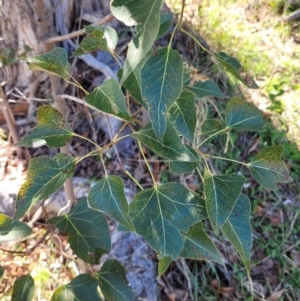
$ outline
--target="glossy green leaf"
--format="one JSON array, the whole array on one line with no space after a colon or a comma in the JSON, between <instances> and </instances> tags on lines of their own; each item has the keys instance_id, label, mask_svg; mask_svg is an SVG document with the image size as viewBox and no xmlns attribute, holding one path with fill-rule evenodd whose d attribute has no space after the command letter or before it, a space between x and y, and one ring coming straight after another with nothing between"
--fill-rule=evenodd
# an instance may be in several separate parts
<instances>
[{"instance_id":1,"label":"glossy green leaf","mask_svg":"<svg viewBox=\"0 0 300 301\"><path fill-rule=\"evenodd\" d=\"M174 129L169 122L166 129L164 138L163 145L159 142L152 128L152 124L149 123L137 132L130 135L147 146L155 152L162 156L176 161L193 162L199 162L200 158L190 151L182 142L175 129Z\"/></svg>"},{"instance_id":2,"label":"glossy green leaf","mask_svg":"<svg viewBox=\"0 0 300 301\"><path fill-rule=\"evenodd\" d=\"M11 301L30 301L33 299L35 284L34 286L34 281L30 274L19 277L14 283Z\"/></svg>"},{"instance_id":3,"label":"glossy green leaf","mask_svg":"<svg viewBox=\"0 0 300 301\"><path fill-rule=\"evenodd\" d=\"M16 210L14 220L17 220L24 216L30 209L34 205L39 201L46 198L58 190L62 187L66 179L71 177L75 170L75 158L67 154L66 166L63 166L63 162L59 160L52 159L45 157L32 158L29 164L26 182L22 185L18 193L16 201Z\"/></svg>"},{"instance_id":4,"label":"glossy green leaf","mask_svg":"<svg viewBox=\"0 0 300 301\"><path fill-rule=\"evenodd\" d=\"M85 100L91 105L95 107L101 111L111 114L127 121L131 121L131 119L127 109L125 99L121 89L118 83L113 79L109 79L91 93L89 95L85 96Z\"/></svg>"},{"instance_id":5,"label":"glossy green leaf","mask_svg":"<svg viewBox=\"0 0 300 301\"><path fill-rule=\"evenodd\" d=\"M185 242L185 237L182 232L187 232L191 225L207 217L204 203L199 195L188 189L183 185L176 183L167 183L155 188L145 190L137 194L129 206L129 215L132 219L136 232L143 237L146 241L158 254L158 259L168 256L173 260L178 259Z\"/></svg>"},{"instance_id":6,"label":"glossy green leaf","mask_svg":"<svg viewBox=\"0 0 300 301\"><path fill-rule=\"evenodd\" d=\"M172 262L171 257L167 256L159 260L158 267L158 276L161 277L165 272L168 268L171 262Z\"/></svg>"},{"instance_id":7,"label":"glossy green leaf","mask_svg":"<svg viewBox=\"0 0 300 301\"><path fill-rule=\"evenodd\" d=\"M197 81L192 85L194 86L185 86L185 89L195 94L198 98L202 98L208 96L223 97L227 97L212 80L208 80L206 81Z\"/></svg>"},{"instance_id":8,"label":"glossy green leaf","mask_svg":"<svg viewBox=\"0 0 300 301\"><path fill-rule=\"evenodd\" d=\"M65 49L61 47L59 47L54 49L48 53L34 56L30 57L20 57L20 58L28 63L31 70L38 70L53 74L63 78L67 78L69 70L70 70L70 65L68 61L68 57L67 53Z\"/></svg>"},{"instance_id":9,"label":"glossy green leaf","mask_svg":"<svg viewBox=\"0 0 300 301\"><path fill-rule=\"evenodd\" d=\"M31 130L21 141L17 143L18 146L33 147L38 147L45 144L50 147L61 147L67 144L71 139L74 134L64 117L61 113L51 106L47 105L43 105L37 109L37 117L38 125Z\"/></svg>"},{"instance_id":10,"label":"glossy green leaf","mask_svg":"<svg viewBox=\"0 0 300 301\"><path fill-rule=\"evenodd\" d=\"M275 190L276 188L276 183L287 183L292 181L289 175L289 171L285 163L281 159L281 155L283 151L283 147L279 145L275 146L267 147L254 157L248 165L254 178L262 185L268 188Z\"/></svg>"},{"instance_id":11,"label":"glossy green leaf","mask_svg":"<svg viewBox=\"0 0 300 301\"><path fill-rule=\"evenodd\" d=\"M135 68L151 48L158 34L160 23L160 10L164 0L155 0L151 1L145 0L140 0L137 6L135 1L127 0L114 0L111 4L111 10L114 16L129 26L141 24L138 28L138 30L135 36L129 44L126 58L124 66L123 76L121 82L122 84Z\"/></svg>"},{"instance_id":12,"label":"glossy green leaf","mask_svg":"<svg viewBox=\"0 0 300 301\"><path fill-rule=\"evenodd\" d=\"M194 141L194 136L196 125L196 111L194 95L189 92L182 92L176 100L169 110L169 119L177 131L187 138L192 142Z\"/></svg>"},{"instance_id":13,"label":"glossy green leaf","mask_svg":"<svg viewBox=\"0 0 300 301\"><path fill-rule=\"evenodd\" d=\"M225 122L224 122L220 120L214 119L206 119L202 125L201 129L202 129L201 133L204 135L212 135L224 129L225 129ZM224 133L226 132L221 132Z\"/></svg>"},{"instance_id":14,"label":"glossy green leaf","mask_svg":"<svg viewBox=\"0 0 300 301\"><path fill-rule=\"evenodd\" d=\"M203 225L201 221L191 227L186 235L186 239L184 247L179 257L190 258L199 260L214 261L223 264L222 260L218 251L212 240L209 237L203 229Z\"/></svg>"},{"instance_id":15,"label":"glossy green leaf","mask_svg":"<svg viewBox=\"0 0 300 301\"><path fill-rule=\"evenodd\" d=\"M209 174L205 174L204 183L205 192L206 200L206 205L207 213L216 235L229 216L241 192L242 187L246 180L242 177L235 174L216 176Z\"/></svg>"},{"instance_id":16,"label":"glossy green leaf","mask_svg":"<svg viewBox=\"0 0 300 301\"><path fill-rule=\"evenodd\" d=\"M154 54L147 59L141 71L141 80L142 94L144 101L148 104L149 110L149 116L152 122L154 131L160 143L164 142L164 136L167 126L167 112L168 110L179 96L182 90L183 76L183 64L182 59L178 52L168 47L160 49Z\"/></svg>"},{"instance_id":17,"label":"glossy green leaf","mask_svg":"<svg viewBox=\"0 0 300 301\"><path fill-rule=\"evenodd\" d=\"M97 301L101 300L97 291L98 283L97 279L88 274L81 274L76 277L69 283L65 285L63 285L56 289L50 301Z\"/></svg>"},{"instance_id":18,"label":"glossy green leaf","mask_svg":"<svg viewBox=\"0 0 300 301\"><path fill-rule=\"evenodd\" d=\"M126 278L126 273L125 269L120 262L114 259L110 259L105 261L100 271L96 273L101 291L107 300L120 301L130 301L135 299L134 293L133 293L132 289L128 286Z\"/></svg>"},{"instance_id":19,"label":"glossy green leaf","mask_svg":"<svg viewBox=\"0 0 300 301\"><path fill-rule=\"evenodd\" d=\"M0 214L0 243L13 241L16 240L22 239L28 236L32 233L32 230L26 223L18 221L14 221L9 217L1 213Z\"/></svg>"},{"instance_id":20,"label":"glossy green leaf","mask_svg":"<svg viewBox=\"0 0 300 301\"><path fill-rule=\"evenodd\" d=\"M245 85L249 88L255 89L259 88L258 86L252 77L248 74L244 72L243 73L242 67L238 60L230 56L223 52L219 52L221 53L214 53L213 55L217 60L219 62L224 66L226 70L232 74L238 79Z\"/></svg>"},{"instance_id":21,"label":"glossy green leaf","mask_svg":"<svg viewBox=\"0 0 300 301\"><path fill-rule=\"evenodd\" d=\"M88 203L90 207L96 210L103 212L110 217L122 224L127 228L134 230L132 223L128 215L128 205L124 191L124 185L122 180L120 177L112 175L113 176L107 176L102 180L92 187L88 196Z\"/></svg>"},{"instance_id":22,"label":"glossy green leaf","mask_svg":"<svg viewBox=\"0 0 300 301\"><path fill-rule=\"evenodd\" d=\"M0 281L1 281L4 275L5 270L4 269L1 265L0 268Z\"/></svg>"},{"instance_id":23,"label":"glossy green leaf","mask_svg":"<svg viewBox=\"0 0 300 301\"><path fill-rule=\"evenodd\" d=\"M99 264L100 257L105 253L109 253L111 245L110 239L110 235L107 222L104 214L88 207L86 196L78 199L77 204L73 206L68 214L64 216L60 216L49 219L48 223L57 227L61 231L69 235L68 240L72 249L77 256L88 263L95 264Z\"/></svg>"},{"instance_id":24,"label":"glossy green leaf","mask_svg":"<svg viewBox=\"0 0 300 301\"><path fill-rule=\"evenodd\" d=\"M263 114L254 104L250 103L243 99L238 97L234 97L228 102L225 112L225 116L226 126L232 129L243 131L264 131L264 126L268 123L263 116Z\"/></svg>"},{"instance_id":25,"label":"glossy green leaf","mask_svg":"<svg viewBox=\"0 0 300 301\"><path fill-rule=\"evenodd\" d=\"M252 239L251 226L249 216L251 211L250 200L245 194L241 194L238 199L229 217L222 227L223 231L227 237L229 239L240 255L249 273L250 267L250 256L252 245Z\"/></svg>"},{"instance_id":26,"label":"glossy green leaf","mask_svg":"<svg viewBox=\"0 0 300 301\"><path fill-rule=\"evenodd\" d=\"M156 39L160 39L162 37L167 33L169 29L172 24L173 14L171 13L160 13L160 21L159 30Z\"/></svg>"},{"instance_id":27,"label":"glossy green leaf","mask_svg":"<svg viewBox=\"0 0 300 301\"><path fill-rule=\"evenodd\" d=\"M81 42L76 50L71 57L79 56L94 51L102 50L107 51L113 53L118 41L118 36L116 32L113 28L104 26L91 25L84 28L87 34L87 35Z\"/></svg>"}]
</instances>

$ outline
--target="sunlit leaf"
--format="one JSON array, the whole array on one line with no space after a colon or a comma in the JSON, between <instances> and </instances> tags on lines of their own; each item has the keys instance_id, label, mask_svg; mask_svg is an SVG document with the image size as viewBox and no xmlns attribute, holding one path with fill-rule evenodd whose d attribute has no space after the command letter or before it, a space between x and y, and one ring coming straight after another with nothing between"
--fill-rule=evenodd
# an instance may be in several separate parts
<instances>
[{"instance_id":1,"label":"sunlit leaf","mask_svg":"<svg viewBox=\"0 0 300 301\"><path fill-rule=\"evenodd\" d=\"M173 14L171 13L160 13L160 24L158 33L156 39L160 39L162 37L167 33L169 29L172 24Z\"/></svg>"},{"instance_id":2,"label":"sunlit leaf","mask_svg":"<svg viewBox=\"0 0 300 301\"><path fill-rule=\"evenodd\" d=\"M289 175L289 171L285 163L281 159L281 155L283 151L283 147L279 145L277 146L267 147L254 157L248 165L254 178L262 185L268 188L275 190L276 188L276 183L287 183L292 181Z\"/></svg>"},{"instance_id":3,"label":"sunlit leaf","mask_svg":"<svg viewBox=\"0 0 300 301\"><path fill-rule=\"evenodd\" d=\"M11 301L31 301L33 297L34 293L34 287L35 289L34 281L30 274L19 277L14 283Z\"/></svg>"},{"instance_id":4,"label":"sunlit leaf","mask_svg":"<svg viewBox=\"0 0 300 301\"><path fill-rule=\"evenodd\" d=\"M97 279L88 274L81 274L76 277L69 283L65 285L63 285L56 289L50 301L97 301L101 300L97 291L98 283Z\"/></svg>"},{"instance_id":5,"label":"sunlit leaf","mask_svg":"<svg viewBox=\"0 0 300 301\"><path fill-rule=\"evenodd\" d=\"M67 53L65 49L61 47L59 47L54 49L48 53L39 55L37 55L30 57L20 57L20 58L28 63L31 70L38 70L50 73L58 76L63 78L67 78L69 70L70 70L70 65L68 61L68 57Z\"/></svg>"},{"instance_id":6,"label":"sunlit leaf","mask_svg":"<svg viewBox=\"0 0 300 301\"><path fill-rule=\"evenodd\" d=\"M190 151L182 142L175 129L168 122L164 138L163 145L159 142L153 130L151 122L145 126L137 132L131 134L131 136L143 143L151 149L157 153L162 156L176 161L193 162L199 162L200 158Z\"/></svg>"},{"instance_id":7,"label":"sunlit leaf","mask_svg":"<svg viewBox=\"0 0 300 301\"><path fill-rule=\"evenodd\" d=\"M167 256L159 260L158 267L158 276L161 277L165 272L168 268L171 262L172 262L171 257Z\"/></svg>"},{"instance_id":8,"label":"sunlit leaf","mask_svg":"<svg viewBox=\"0 0 300 301\"><path fill-rule=\"evenodd\" d=\"M85 32L86 30L87 35L81 42L76 50L71 57L79 56L94 51L102 50L107 51L113 53L118 41L118 36L116 32L113 28L105 26L90 25L90 26L85 27Z\"/></svg>"},{"instance_id":9,"label":"sunlit leaf","mask_svg":"<svg viewBox=\"0 0 300 301\"><path fill-rule=\"evenodd\" d=\"M244 72L243 73L242 67L238 60L230 56L223 52L219 52L221 53L214 53L213 55L217 60L219 62L225 67L225 69L235 76L238 79L245 85L250 88L255 89L259 88L253 78L248 74Z\"/></svg>"},{"instance_id":10,"label":"sunlit leaf","mask_svg":"<svg viewBox=\"0 0 300 301\"><path fill-rule=\"evenodd\" d=\"M180 257L190 258L198 260L214 261L223 264L222 260L218 251L212 240L209 237L203 229L203 225L201 221L191 227L186 235L186 239L184 247L180 255Z\"/></svg>"},{"instance_id":11,"label":"sunlit leaf","mask_svg":"<svg viewBox=\"0 0 300 301\"><path fill-rule=\"evenodd\" d=\"M245 194L241 194L238 199L229 217L222 227L223 231L227 237L229 239L240 255L249 273L250 265L250 254L252 246L252 239L251 226L250 222L249 217L251 211L250 200Z\"/></svg>"},{"instance_id":12,"label":"sunlit leaf","mask_svg":"<svg viewBox=\"0 0 300 301\"><path fill-rule=\"evenodd\" d=\"M101 111L111 114L127 121L131 121L131 119L127 109L125 99L121 89L118 83L113 79L109 79L100 86L96 88L93 92L86 96L85 95L85 100L91 105L95 107Z\"/></svg>"},{"instance_id":13,"label":"sunlit leaf","mask_svg":"<svg viewBox=\"0 0 300 301\"><path fill-rule=\"evenodd\" d=\"M14 221L9 217L5 215L0 213L0 243L12 241L22 239L28 236L32 233L32 230L26 223L18 221Z\"/></svg>"},{"instance_id":14,"label":"sunlit leaf","mask_svg":"<svg viewBox=\"0 0 300 301\"><path fill-rule=\"evenodd\" d=\"M169 110L169 119L177 131L187 138L193 143L196 124L196 112L194 95L189 92L182 92L176 100Z\"/></svg>"},{"instance_id":15,"label":"sunlit leaf","mask_svg":"<svg viewBox=\"0 0 300 301\"><path fill-rule=\"evenodd\" d=\"M109 231L107 222L104 214L88 207L87 199L84 197L77 199L77 204L73 206L67 215L55 217L48 220L48 223L57 227L61 231L69 235L68 240L72 249L77 256L88 263L95 264L99 264L100 257L105 253L109 253L111 244Z\"/></svg>"},{"instance_id":16,"label":"sunlit leaf","mask_svg":"<svg viewBox=\"0 0 300 301\"><path fill-rule=\"evenodd\" d=\"M152 122L154 131L160 143L164 143L164 136L167 126L167 112L168 110L179 96L182 90L183 76L183 64L182 59L178 52L167 47L158 50L157 52L147 59L141 71L141 80L142 94L144 101L148 104L149 110L149 116Z\"/></svg>"},{"instance_id":17,"label":"sunlit leaf","mask_svg":"<svg viewBox=\"0 0 300 301\"><path fill-rule=\"evenodd\" d=\"M137 194L129 206L129 215L132 219L136 232L142 236L146 241L158 254L158 259L162 259L163 257L170 256L172 260L176 260L180 254L185 242L185 237L182 232L187 232L190 226L203 219L207 216L204 203L199 195L188 189L183 185L176 183L168 183L157 187L143 191Z\"/></svg>"},{"instance_id":18,"label":"sunlit leaf","mask_svg":"<svg viewBox=\"0 0 300 301\"><path fill-rule=\"evenodd\" d=\"M21 141L17 143L18 146L33 147L41 146L42 141L44 140L48 147L61 147L67 144L71 139L74 134L67 122L62 114L51 106L47 105L43 105L37 109L37 115L38 125L31 130Z\"/></svg>"},{"instance_id":19,"label":"sunlit leaf","mask_svg":"<svg viewBox=\"0 0 300 301\"><path fill-rule=\"evenodd\" d=\"M105 261L100 271L96 273L101 291L107 300L120 301L130 301L135 299L134 293L133 293L132 289L128 286L126 278L126 273L125 269L120 262L114 259L110 259Z\"/></svg>"},{"instance_id":20,"label":"sunlit leaf","mask_svg":"<svg viewBox=\"0 0 300 301\"><path fill-rule=\"evenodd\" d=\"M232 129L243 131L264 131L264 126L268 123L263 116L263 114L254 104L250 103L243 99L238 97L234 97L228 102L225 112L225 116L226 126Z\"/></svg>"},{"instance_id":21,"label":"sunlit leaf","mask_svg":"<svg viewBox=\"0 0 300 301\"><path fill-rule=\"evenodd\" d=\"M215 233L217 233L229 216L241 192L242 187L245 182L245 178L242 177L235 174L217 176L209 174L205 174L204 183L205 192L206 200L206 205L207 213Z\"/></svg>"},{"instance_id":22,"label":"sunlit leaf","mask_svg":"<svg viewBox=\"0 0 300 301\"><path fill-rule=\"evenodd\" d=\"M121 178L117 176L111 175L113 176L107 176L99 182L94 186L92 188L88 196L88 203L90 207L96 210L103 212L110 217L122 224L129 229L133 230L133 226L131 221L128 215L128 204L125 196L124 189L124 185Z\"/></svg>"},{"instance_id":23,"label":"sunlit leaf","mask_svg":"<svg viewBox=\"0 0 300 301\"><path fill-rule=\"evenodd\" d=\"M225 129L225 122L221 121L223 120L211 119L206 119L202 125L201 129L201 133L204 135L211 135L216 133L224 129ZM225 133L224 131L223 133Z\"/></svg>"},{"instance_id":24,"label":"sunlit leaf","mask_svg":"<svg viewBox=\"0 0 300 301\"><path fill-rule=\"evenodd\" d=\"M16 210L14 220L18 220L28 212L32 206L36 204L39 201L46 198L62 187L66 179L71 177L73 175L75 168L75 158L67 154L65 158L66 165L64 166L60 156L58 156L58 160L52 159L45 157L32 158L29 164L26 182L21 187L18 193L16 201Z\"/></svg>"},{"instance_id":25,"label":"sunlit leaf","mask_svg":"<svg viewBox=\"0 0 300 301\"><path fill-rule=\"evenodd\" d=\"M197 81L192 85L194 86L185 86L184 88L189 91L195 94L198 98L202 98L208 96L223 97L227 97L212 80L208 80L206 81Z\"/></svg>"}]
</instances>

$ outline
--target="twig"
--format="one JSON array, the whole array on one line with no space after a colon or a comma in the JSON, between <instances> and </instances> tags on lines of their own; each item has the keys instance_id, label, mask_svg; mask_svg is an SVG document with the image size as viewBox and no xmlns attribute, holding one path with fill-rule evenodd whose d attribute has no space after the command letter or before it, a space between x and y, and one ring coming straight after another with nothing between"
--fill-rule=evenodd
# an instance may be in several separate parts
<instances>
[{"instance_id":1,"label":"twig","mask_svg":"<svg viewBox=\"0 0 300 301\"><path fill-rule=\"evenodd\" d=\"M61 36L51 37L45 41L46 44L53 45L54 43L70 39L74 38L81 35L85 34L85 29L82 29L77 31ZM110 14L104 17L104 18L95 24L93 25L103 25L111 21L114 17L112 14Z\"/></svg>"}]
</instances>

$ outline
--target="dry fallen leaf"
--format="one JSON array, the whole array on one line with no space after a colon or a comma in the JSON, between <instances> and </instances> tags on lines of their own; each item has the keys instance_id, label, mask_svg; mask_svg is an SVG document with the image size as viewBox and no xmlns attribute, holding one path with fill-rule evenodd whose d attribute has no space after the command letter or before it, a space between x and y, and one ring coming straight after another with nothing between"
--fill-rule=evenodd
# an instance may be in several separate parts
<instances>
[{"instance_id":1,"label":"dry fallen leaf","mask_svg":"<svg viewBox=\"0 0 300 301\"><path fill-rule=\"evenodd\" d=\"M275 292L274 292L268 297L267 301L279 301L280 298L285 290L286 289L282 289L282 290Z\"/></svg>"}]
</instances>

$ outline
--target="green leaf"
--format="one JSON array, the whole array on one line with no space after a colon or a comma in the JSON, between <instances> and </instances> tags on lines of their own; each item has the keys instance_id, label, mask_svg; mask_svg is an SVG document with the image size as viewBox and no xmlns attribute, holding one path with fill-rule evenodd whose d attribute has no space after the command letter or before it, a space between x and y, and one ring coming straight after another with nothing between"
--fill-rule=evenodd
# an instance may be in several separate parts
<instances>
[{"instance_id":1,"label":"green leaf","mask_svg":"<svg viewBox=\"0 0 300 301\"><path fill-rule=\"evenodd\" d=\"M35 127L19 142L15 145L29 147L38 147L45 144L50 147L61 147L67 144L71 139L74 134L72 130L69 126L63 115L58 111L51 106L47 105L43 105L37 109L37 115L38 125Z\"/></svg>"},{"instance_id":2,"label":"green leaf","mask_svg":"<svg viewBox=\"0 0 300 301\"><path fill-rule=\"evenodd\" d=\"M262 185L273 190L277 189L276 188L276 183L287 183L292 181L289 175L289 171L285 163L281 159L281 155L283 151L283 147L279 145L275 146L267 147L254 157L248 165L254 178Z\"/></svg>"},{"instance_id":3,"label":"green leaf","mask_svg":"<svg viewBox=\"0 0 300 301\"><path fill-rule=\"evenodd\" d=\"M243 99L238 97L234 97L228 102L225 112L225 118L226 126L232 129L243 131L264 131L264 127L267 123L263 116L263 114L254 104L250 103Z\"/></svg>"},{"instance_id":4,"label":"green leaf","mask_svg":"<svg viewBox=\"0 0 300 301\"><path fill-rule=\"evenodd\" d=\"M34 287L35 289L34 281L30 274L22 276L16 280L13 286L13 289L11 301L31 301L33 297L34 293Z\"/></svg>"},{"instance_id":5,"label":"green leaf","mask_svg":"<svg viewBox=\"0 0 300 301\"><path fill-rule=\"evenodd\" d=\"M217 60L219 62L224 66L226 70L232 74L238 79L245 85L250 88L255 89L259 88L258 86L252 77L248 74L243 72L242 67L238 60L230 56L223 52L219 52L221 53L214 53L213 55Z\"/></svg>"},{"instance_id":6,"label":"green leaf","mask_svg":"<svg viewBox=\"0 0 300 301\"><path fill-rule=\"evenodd\" d=\"M167 256L159 260L158 267L158 276L161 277L165 272L168 268L171 262L172 262L171 257Z\"/></svg>"},{"instance_id":7,"label":"green leaf","mask_svg":"<svg viewBox=\"0 0 300 301\"><path fill-rule=\"evenodd\" d=\"M124 185L121 178L117 176L111 175L113 176L107 176L102 180L92 187L88 196L88 203L90 207L96 210L103 212L110 217L122 224L127 228L134 230L132 223L128 215L128 204L125 196L124 189Z\"/></svg>"},{"instance_id":8,"label":"green leaf","mask_svg":"<svg viewBox=\"0 0 300 301\"><path fill-rule=\"evenodd\" d=\"M96 273L101 291L107 300L120 301L129 301L134 300L135 297L133 292L127 283L126 276L126 272L124 268L119 261L114 259L110 259L105 261L100 271Z\"/></svg>"},{"instance_id":9,"label":"green leaf","mask_svg":"<svg viewBox=\"0 0 300 301\"><path fill-rule=\"evenodd\" d=\"M222 260L218 251L212 240L209 237L203 229L203 225L201 221L191 227L186 235L186 239L184 247L179 257L190 258L199 260L214 261L223 264Z\"/></svg>"},{"instance_id":10,"label":"green leaf","mask_svg":"<svg viewBox=\"0 0 300 301\"><path fill-rule=\"evenodd\" d=\"M63 285L56 289L50 301L97 301L101 300L97 291L98 283L97 278L93 277L88 274L81 274L76 277L69 283L65 285Z\"/></svg>"},{"instance_id":11,"label":"green leaf","mask_svg":"<svg viewBox=\"0 0 300 301\"><path fill-rule=\"evenodd\" d=\"M200 132L204 135L212 135L224 129L225 129L225 125L224 121L219 120L215 119L206 119L202 125L202 132ZM224 133L226 132L221 132Z\"/></svg>"},{"instance_id":12,"label":"green leaf","mask_svg":"<svg viewBox=\"0 0 300 301\"><path fill-rule=\"evenodd\" d=\"M168 110L179 96L182 90L183 78L183 62L181 57L178 52L168 47L160 49L154 54L147 59L141 71L141 80L142 94L144 101L148 104L149 110L149 116L152 122L154 131L161 144L164 140L164 136L167 126L167 112Z\"/></svg>"},{"instance_id":13,"label":"green leaf","mask_svg":"<svg viewBox=\"0 0 300 301\"><path fill-rule=\"evenodd\" d=\"M1 281L4 275L5 270L4 269L1 265L0 268L0 281Z\"/></svg>"},{"instance_id":14,"label":"green leaf","mask_svg":"<svg viewBox=\"0 0 300 301\"><path fill-rule=\"evenodd\" d=\"M169 114L169 119L177 131L187 138L192 142L194 141L194 136L196 125L196 112L194 95L189 92L182 92L176 100L169 110L170 116Z\"/></svg>"},{"instance_id":15,"label":"green leaf","mask_svg":"<svg viewBox=\"0 0 300 301\"><path fill-rule=\"evenodd\" d=\"M151 48L158 34L160 23L160 10L164 0L155 0L151 1L145 0L140 0L137 6L135 1L127 0L114 0L111 4L111 11L115 17L123 22L128 26L131 26L141 24L135 36L129 44L125 62L123 76L121 82L122 84L135 68Z\"/></svg>"},{"instance_id":16,"label":"green leaf","mask_svg":"<svg viewBox=\"0 0 300 301\"><path fill-rule=\"evenodd\" d=\"M84 28L87 34L87 35L81 42L75 52L73 53L72 57L79 56L94 51L103 50L108 52L113 53L118 41L118 36L116 32L113 28L104 26L91 25Z\"/></svg>"},{"instance_id":17,"label":"green leaf","mask_svg":"<svg viewBox=\"0 0 300 301\"><path fill-rule=\"evenodd\" d=\"M105 253L109 253L111 244L109 231L107 222L104 214L88 207L86 196L78 199L77 204L73 206L68 214L64 216L60 216L49 219L48 223L57 227L61 231L69 235L68 241L72 249L77 256L88 263L95 264L99 264L100 257Z\"/></svg>"},{"instance_id":18,"label":"green leaf","mask_svg":"<svg viewBox=\"0 0 300 301\"><path fill-rule=\"evenodd\" d=\"M5 215L0 213L0 243L13 241L22 239L28 236L32 233L32 230L26 223L18 221L14 221L9 217Z\"/></svg>"},{"instance_id":19,"label":"green leaf","mask_svg":"<svg viewBox=\"0 0 300 301\"><path fill-rule=\"evenodd\" d=\"M31 208L34 205L41 200L46 198L58 190L62 187L66 179L71 177L75 170L75 160L77 159L69 155L66 156L70 159L66 160L66 164L64 167L62 162L58 163L60 160L51 159L46 157L40 157L31 159L29 164L27 178L25 182L21 187L18 193L16 201L16 210L14 220L18 220L28 212ZM73 158L73 162L71 164L71 158Z\"/></svg>"},{"instance_id":20,"label":"green leaf","mask_svg":"<svg viewBox=\"0 0 300 301\"><path fill-rule=\"evenodd\" d=\"M101 111L111 114L127 121L131 121L131 119L127 109L124 96L120 87L118 83L113 79L109 79L91 93L89 95L85 96L85 100L91 105L95 107Z\"/></svg>"},{"instance_id":21,"label":"green leaf","mask_svg":"<svg viewBox=\"0 0 300 301\"><path fill-rule=\"evenodd\" d=\"M25 61L29 64L29 69L34 70L38 70L53 74L63 78L67 78L69 73L68 73L70 69L70 65L68 61L68 56L66 50L63 48L59 47L54 49L48 53L40 55L29 57L21 57L19 58Z\"/></svg>"},{"instance_id":22,"label":"green leaf","mask_svg":"<svg viewBox=\"0 0 300 301\"><path fill-rule=\"evenodd\" d=\"M147 146L155 152L162 156L176 161L193 162L199 162L200 158L190 151L182 142L175 129L174 129L169 122L166 129L164 138L163 145L159 142L153 130L151 122L137 132L130 135Z\"/></svg>"},{"instance_id":23,"label":"green leaf","mask_svg":"<svg viewBox=\"0 0 300 301\"><path fill-rule=\"evenodd\" d=\"M68 178L72 177L74 173L75 165L76 158L68 154L64 153L58 153L52 158L57 161L57 164L61 170L62 173Z\"/></svg>"},{"instance_id":24,"label":"green leaf","mask_svg":"<svg viewBox=\"0 0 300 301\"><path fill-rule=\"evenodd\" d=\"M195 94L198 98L202 98L208 96L223 97L227 97L212 80L208 80L206 81L196 81L193 86L185 86L184 88L189 91Z\"/></svg>"},{"instance_id":25,"label":"green leaf","mask_svg":"<svg viewBox=\"0 0 300 301\"><path fill-rule=\"evenodd\" d=\"M223 231L227 237L229 239L240 255L248 271L250 271L250 254L252 246L252 239L251 226L249 218L251 207L249 198L245 194L241 194L238 199L228 219L224 224L222 228Z\"/></svg>"},{"instance_id":26,"label":"green leaf","mask_svg":"<svg viewBox=\"0 0 300 301\"><path fill-rule=\"evenodd\" d=\"M158 254L158 258L161 259L166 256L170 256L172 260L176 260L180 254L185 242L185 238L182 232L187 232L191 225L207 217L204 203L198 195L181 184L175 183L168 183L157 187L143 191L137 194L129 206L129 215L132 219L136 232L143 237L146 241Z\"/></svg>"},{"instance_id":27,"label":"green leaf","mask_svg":"<svg viewBox=\"0 0 300 301\"><path fill-rule=\"evenodd\" d=\"M164 36L168 31L170 27L172 24L173 14L171 13L160 13L160 24L158 33L156 38L157 40Z\"/></svg>"},{"instance_id":28,"label":"green leaf","mask_svg":"<svg viewBox=\"0 0 300 301\"><path fill-rule=\"evenodd\" d=\"M209 174L208 176L206 173L204 180L204 184L206 200L206 205L207 213L213 228L216 234L218 233L219 229L225 222L229 216L241 192L242 187L246 180L242 177L234 174L226 175L216 176Z\"/></svg>"}]
</instances>

